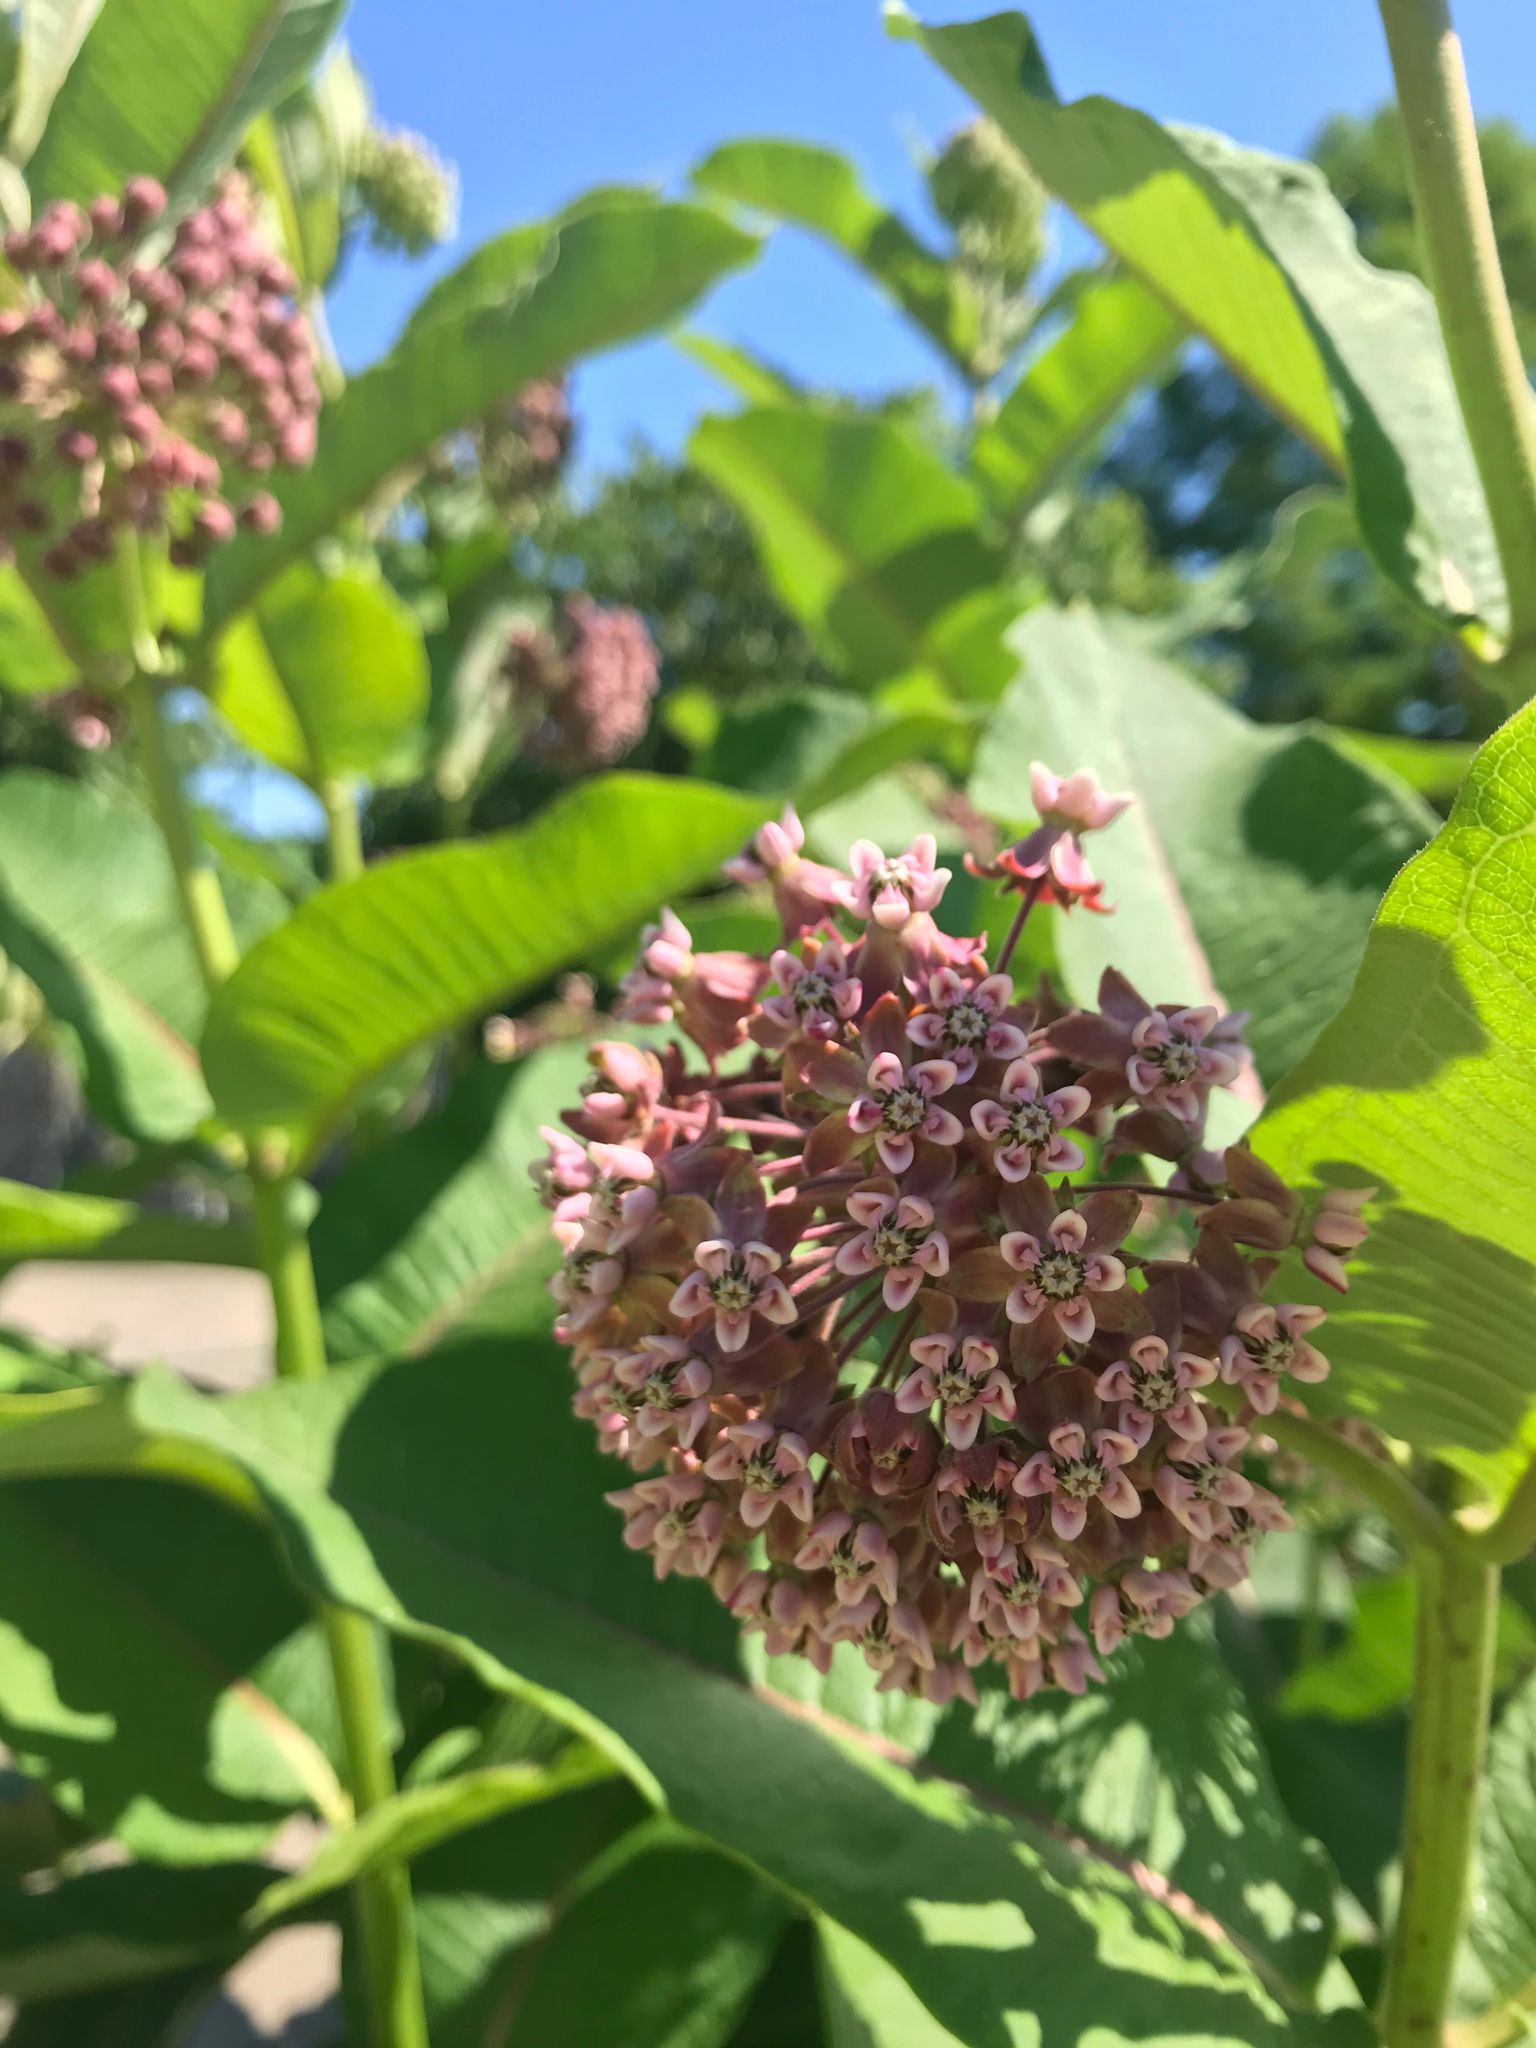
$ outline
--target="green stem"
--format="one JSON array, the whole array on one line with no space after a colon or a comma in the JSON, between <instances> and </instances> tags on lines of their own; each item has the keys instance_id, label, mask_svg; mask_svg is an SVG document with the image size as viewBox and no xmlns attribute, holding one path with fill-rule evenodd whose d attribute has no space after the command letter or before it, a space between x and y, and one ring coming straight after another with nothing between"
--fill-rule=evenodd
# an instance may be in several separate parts
<instances>
[{"instance_id":1,"label":"green stem","mask_svg":"<svg viewBox=\"0 0 1536 2048\"><path fill-rule=\"evenodd\" d=\"M1379 0L1405 129L1416 216L1454 383L1486 499L1509 595L1511 650L1530 646L1536 630L1536 416L1500 264L1459 38L1451 23L1448 0Z\"/></svg>"},{"instance_id":2,"label":"green stem","mask_svg":"<svg viewBox=\"0 0 1536 2048\"><path fill-rule=\"evenodd\" d=\"M1536 1550L1536 1461L1526 1469L1499 1515L1479 1529L1470 1526L1464 1516L1460 1520L1469 1548L1486 1562L1503 1566L1519 1562Z\"/></svg>"},{"instance_id":3,"label":"green stem","mask_svg":"<svg viewBox=\"0 0 1536 2048\"><path fill-rule=\"evenodd\" d=\"M229 918L219 879L197 838L177 768L167 748L156 676L138 667L125 688L140 761L173 870L188 932L204 982L211 989L228 977L238 963L239 949Z\"/></svg>"},{"instance_id":4,"label":"green stem","mask_svg":"<svg viewBox=\"0 0 1536 2048\"><path fill-rule=\"evenodd\" d=\"M364 1872L356 1883L365 1982L373 2048L429 2048L407 1868L393 1861ZM290 1178L257 1175L253 1184L253 1214L263 1265L271 1281L276 1327L275 1365L281 1378L312 1379L324 1376L326 1362L318 1296L305 1226L298 1212L299 1189ZM360 1614L327 1603L320 1610L336 1687L351 1792L358 1818L394 1794L392 1750L380 1674L376 1626Z\"/></svg>"},{"instance_id":5,"label":"green stem","mask_svg":"<svg viewBox=\"0 0 1536 2048\"><path fill-rule=\"evenodd\" d=\"M355 784L345 778L330 778L319 784L318 792L325 812L329 878L334 883L345 882L362 873L364 866L360 816Z\"/></svg>"},{"instance_id":6,"label":"green stem","mask_svg":"<svg viewBox=\"0 0 1536 2048\"><path fill-rule=\"evenodd\" d=\"M1454 1550L1424 1549L1414 1555L1417 1578L1416 1677L1411 1723L1400 1904L1389 1953L1378 2019L1383 2048L1441 2048L1447 2023L1454 1969L1470 1902L1482 1767L1492 1690L1499 1580L1498 1569Z\"/></svg>"}]
</instances>

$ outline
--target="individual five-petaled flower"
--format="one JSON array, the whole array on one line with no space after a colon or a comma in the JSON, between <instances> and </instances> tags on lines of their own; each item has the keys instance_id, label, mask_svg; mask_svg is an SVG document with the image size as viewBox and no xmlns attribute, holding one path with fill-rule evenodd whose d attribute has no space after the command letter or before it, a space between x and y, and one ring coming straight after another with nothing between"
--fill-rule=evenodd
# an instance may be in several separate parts
<instances>
[{"instance_id":1,"label":"individual five-petaled flower","mask_svg":"<svg viewBox=\"0 0 1536 2048\"><path fill-rule=\"evenodd\" d=\"M1049 1432L1047 1449L1034 1453L1019 1470L1013 1486L1023 1498L1049 1496L1051 1526L1059 1541L1072 1542L1082 1535L1090 1505L1096 1502L1118 1519L1133 1519L1141 1512L1141 1496L1123 1468L1135 1460L1140 1446L1123 1431L1105 1428L1089 1431L1077 1422L1061 1422Z\"/></svg>"},{"instance_id":2,"label":"individual five-petaled flower","mask_svg":"<svg viewBox=\"0 0 1536 2048\"><path fill-rule=\"evenodd\" d=\"M1012 1421L1017 1410L1012 1382L1000 1368L997 1345L981 1337L934 1334L915 1339L909 1350L917 1368L896 1388L896 1405L906 1414L927 1414L937 1402L946 1438L956 1447L964 1450L974 1444L987 1414L1002 1422Z\"/></svg>"},{"instance_id":3,"label":"individual five-petaled flower","mask_svg":"<svg viewBox=\"0 0 1536 2048\"><path fill-rule=\"evenodd\" d=\"M957 1145L964 1134L962 1123L938 1099L956 1085L957 1069L948 1059L921 1060L907 1067L896 1052L881 1051L871 1060L866 1072L866 1090L855 1097L846 1115L850 1129L860 1137L874 1136L876 1153L889 1172L900 1175L913 1164L918 1137L942 1145Z\"/></svg>"},{"instance_id":4,"label":"individual five-petaled flower","mask_svg":"<svg viewBox=\"0 0 1536 2048\"><path fill-rule=\"evenodd\" d=\"M1082 1167L1085 1157L1080 1147L1062 1134L1065 1128L1081 1121L1092 1105L1088 1090L1075 1084L1046 1092L1036 1067L1026 1056L1014 1059L1005 1072L997 1099L984 1099L973 1104L970 1118L978 1134L993 1145L993 1164L1002 1179L1019 1182L1033 1173L1071 1173Z\"/></svg>"},{"instance_id":5,"label":"individual five-petaled flower","mask_svg":"<svg viewBox=\"0 0 1536 2048\"><path fill-rule=\"evenodd\" d=\"M734 1353L746 1347L754 1314L774 1324L793 1325L799 1313L787 1288L777 1274L782 1262L780 1254L763 1242L753 1240L737 1245L723 1238L700 1241L694 1253L695 1266L674 1293L669 1304L670 1313L689 1320L713 1314L716 1340L723 1352Z\"/></svg>"},{"instance_id":6,"label":"individual five-petaled flower","mask_svg":"<svg viewBox=\"0 0 1536 2048\"><path fill-rule=\"evenodd\" d=\"M882 1295L886 1307L898 1312L908 1307L925 1278L940 1278L949 1270L949 1245L943 1232L935 1228L934 1205L920 1197L866 1190L853 1193L847 1199L847 1213L860 1228L858 1234L842 1243L835 1256L836 1270L856 1278L877 1272L882 1274Z\"/></svg>"},{"instance_id":7,"label":"individual five-petaled flower","mask_svg":"<svg viewBox=\"0 0 1536 2048\"><path fill-rule=\"evenodd\" d=\"M981 1055L1013 1061L1027 1052L1028 1036L1020 1026L1007 1020L1005 1014L1012 1001L1013 983L1007 974L991 974L970 982L950 967L942 967L927 982L928 1004L911 1015L905 1029L910 1040L928 1053L945 1057L953 1062L959 1083L967 1083L974 1077Z\"/></svg>"},{"instance_id":8,"label":"individual five-petaled flower","mask_svg":"<svg viewBox=\"0 0 1536 2048\"><path fill-rule=\"evenodd\" d=\"M1126 1285L1126 1269L1121 1260L1096 1244L1085 1213L1069 1208L1053 1217L1043 1238L1021 1230L1004 1234L998 1247L1006 1264L1021 1276L1006 1298L1005 1311L1010 1321L1023 1325L1053 1325L1061 1340L1086 1344L1097 1328L1094 1297L1116 1292Z\"/></svg>"}]
</instances>

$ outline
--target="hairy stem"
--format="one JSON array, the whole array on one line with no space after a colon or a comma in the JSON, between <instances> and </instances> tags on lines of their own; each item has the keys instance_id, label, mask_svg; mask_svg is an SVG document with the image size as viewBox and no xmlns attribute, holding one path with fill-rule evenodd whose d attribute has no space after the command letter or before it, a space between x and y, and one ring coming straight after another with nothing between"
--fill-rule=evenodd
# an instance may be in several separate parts
<instances>
[{"instance_id":1,"label":"hairy stem","mask_svg":"<svg viewBox=\"0 0 1536 2048\"><path fill-rule=\"evenodd\" d=\"M1536 415L1499 260L1460 42L1451 23L1448 0L1378 0L1404 123L1415 212L1453 379L1485 496L1509 595L1511 649L1529 653L1536 631Z\"/></svg>"},{"instance_id":2,"label":"hairy stem","mask_svg":"<svg viewBox=\"0 0 1536 2048\"><path fill-rule=\"evenodd\" d=\"M362 1873L356 1887L363 1967L373 2048L429 2048L406 1865L392 1861ZM323 1604L320 1613L334 1677L352 1795L359 1818L395 1791L391 1743L381 1676L378 1632L370 1620L345 1608ZM276 1367L282 1378L309 1379L324 1376L326 1364L319 1304L305 1227L297 1215L296 1188L290 1179L257 1177L253 1186L253 1213L262 1261L271 1283L276 1325Z\"/></svg>"},{"instance_id":3,"label":"hairy stem","mask_svg":"<svg viewBox=\"0 0 1536 2048\"><path fill-rule=\"evenodd\" d=\"M1470 1901L1479 1791L1492 1687L1499 1570L1450 1548L1417 1551L1416 1681L1412 1709L1400 1905L1390 1948L1378 2019L1383 2048L1441 2048L1447 2022L1455 1963Z\"/></svg>"}]
</instances>

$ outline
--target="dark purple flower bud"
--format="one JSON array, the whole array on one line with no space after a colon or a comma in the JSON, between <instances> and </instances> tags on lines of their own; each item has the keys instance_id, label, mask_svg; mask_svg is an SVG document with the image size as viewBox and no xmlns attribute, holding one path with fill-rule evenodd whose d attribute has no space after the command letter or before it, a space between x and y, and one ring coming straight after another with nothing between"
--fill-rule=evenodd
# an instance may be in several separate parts
<instances>
[{"instance_id":1,"label":"dark purple flower bud","mask_svg":"<svg viewBox=\"0 0 1536 2048\"><path fill-rule=\"evenodd\" d=\"M37 267L37 255L30 232L23 230L12 230L5 235L3 245L6 259L18 273L25 275Z\"/></svg>"},{"instance_id":2,"label":"dark purple flower bud","mask_svg":"<svg viewBox=\"0 0 1536 2048\"><path fill-rule=\"evenodd\" d=\"M243 506L239 515L239 523L245 530L262 537L270 536L280 528L282 521L281 506L271 493L263 491L254 494Z\"/></svg>"},{"instance_id":3,"label":"dark purple flower bud","mask_svg":"<svg viewBox=\"0 0 1536 2048\"><path fill-rule=\"evenodd\" d=\"M0 312L0 347L8 347L23 335L26 325L26 314L17 308L7 308Z\"/></svg>"},{"instance_id":4,"label":"dark purple flower bud","mask_svg":"<svg viewBox=\"0 0 1536 2048\"><path fill-rule=\"evenodd\" d=\"M225 322L218 312L208 306L194 306L187 311L183 326L186 337L205 342L216 349L225 340Z\"/></svg>"},{"instance_id":5,"label":"dark purple flower bud","mask_svg":"<svg viewBox=\"0 0 1536 2048\"><path fill-rule=\"evenodd\" d=\"M249 426L245 415L238 406L231 403L223 403L210 410L208 425L210 434L225 450L238 451L249 438Z\"/></svg>"},{"instance_id":6,"label":"dark purple flower bud","mask_svg":"<svg viewBox=\"0 0 1536 2048\"><path fill-rule=\"evenodd\" d=\"M158 437L161 426L160 416L152 405L142 402L136 402L122 408L119 417L119 426L128 439L141 446L150 446Z\"/></svg>"},{"instance_id":7,"label":"dark purple flower bud","mask_svg":"<svg viewBox=\"0 0 1536 2048\"><path fill-rule=\"evenodd\" d=\"M245 452L242 459L243 467L253 474L266 474L275 466L276 453L271 444L265 441L252 442Z\"/></svg>"},{"instance_id":8,"label":"dark purple flower bud","mask_svg":"<svg viewBox=\"0 0 1536 2048\"><path fill-rule=\"evenodd\" d=\"M313 418L300 417L284 427L276 439L276 450L279 460L288 466L301 467L307 465L313 458L316 442L316 427Z\"/></svg>"},{"instance_id":9,"label":"dark purple flower bud","mask_svg":"<svg viewBox=\"0 0 1536 2048\"><path fill-rule=\"evenodd\" d=\"M211 293L228 281L228 266L222 254L214 250L189 249L173 255L168 266L172 274L189 293Z\"/></svg>"},{"instance_id":10,"label":"dark purple flower bud","mask_svg":"<svg viewBox=\"0 0 1536 2048\"><path fill-rule=\"evenodd\" d=\"M185 294L179 282L164 269L136 267L127 272L127 281L130 292L150 310L164 314L174 314L180 310L185 300Z\"/></svg>"},{"instance_id":11,"label":"dark purple flower bud","mask_svg":"<svg viewBox=\"0 0 1536 2048\"><path fill-rule=\"evenodd\" d=\"M65 536L63 545L70 547L86 562L103 562L110 557L113 547L113 531L108 521L98 517L78 522Z\"/></svg>"},{"instance_id":12,"label":"dark purple flower bud","mask_svg":"<svg viewBox=\"0 0 1536 2048\"><path fill-rule=\"evenodd\" d=\"M188 342L175 369L177 388L195 387L211 383L217 374L219 365L216 351L209 343L195 340Z\"/></svg>"},{"instance_id":13,"label":"dark purple flower bud","mask_svg":"<svg viewBox=\"0 0 1536 2048\"><path fill-rule=\"evenodd\" d=\"M138 330L123 320L110 320L101 325L98 336L98 348L101 355L125 362L137 361L140 351L140 339Z\"/></svg>"},{"instance_id":14,"label":"dark purple flower bud","mask_svg":"<svg viewBox=\"0 0 1536 2048\"><path fill-rule=\"evenodd\" d=\"M158 405L164 404L172 397L175 387L175 377L172 367L165 362L151 361L140 365L138 372L139 384L145 398Z\"/></svg>"},{"instance_id":15,"label":"dark purple flower bud","mask_svg":"<svg viewBox=\"0 0 1536 2048\"><path fill-rule=\"evenodd\" d=\"M119 278L112 266L100 258L87 258L75 267L73 278L76 290L82 298L93 304L105 305L115 297L119 289Z\"/></svg>"},{"instance_id":16,"label":"dark purple flower bud","mask_svg":"<svg viewBox=\"0 0 1536 2048\"><path fill-rule=\"evenodd\" d=\"M45 302L32 308L27 317L25 332L27 339L45 343L56 344L61 341L66 330L66 323L60 310L50 302Z\"/></svg>"},{"instance_id":17,"label":"dark purple flower bud","mask_svg":"<svg viewBox=\"0 0 1536 2048\"><path fill-rule=\"evenodd\" d=\"M28 534L39 535L49 530L53 522L47 507L38 499L26 498L17 502L13 521L18 529Z\"/></svg>"},{"instance_id":18,"label":"dark purple flower bud","mask_svg":"<svg viewBox=\"0 0 1536 2048\"><path fill-rule=\"evenodd\" d=\"M185 338L181 329L171 320L157 318L147 323L140 333L141 354L169 365L178 362L185 345Z\"/></svg>"},{"instance_id":19,"label":"dark purple flower bud","mask_svg":"<svg viewBox=\"0 0 1536 2048\"><path fill-rule=\"evenodd\" d=\"M31 463L31 448L24 438L15 434L0 435L0 474L12 479L25 472Z\"/></svg>"},{"instance_id":20,"label":"dark purple flower bud","mask_svg":"<svg viewBox=\"0 0 1536 2048\"><path fill-rule=\"evenodd\" d=\"M32 232L32 246L35 265L40 268L62 268L75 253L75 237L66 224L56 222L50 225L40 226Z\"/></svg>"},{"instance_id":21,"label":"dark purple flower bud","mask_svg":"<svg viewBox=\"0 0 1536 2048\"><path fill-rule=\"evenodd\" d=\"M194 530L210 545L219 546L228 542L234 535L236 528L236 517L230 505L221 498L210 498L199 506L193 518Z\"/></svg>"},{"instance_id":22,"label":"dark purple flower bud","mask_svg":"<svg viewBox=\"0 0 1536 2048\"><path fill-rule=\"evenodd\" d=\"M190 538L178 537L171 541L168 548L168 557L173 566L185 569L197 567L202 559L202 551Z\"/></svg>"},{"instance_id":23,"label":"dark purple flower bud","mask_svg":"<svg viewBox=\"0 0 1536 2048\"><path fill-rule=\"evenodd\" d=\"M161 217L166 208L167 196L164 187L151 176L137 176L128 180L122 192L122 213L125 226L129 232L137 233Z\"/></svg>"},{"instance_id":24,"label":"dark purple flower bud","mask_svg":"<svg viewBox=\"0 0 1536 2048\"><path fill-rule=\"evenodd\" d=\"M115 363L109 365L100 372L98 386L102 397L115 408L121 409L136 404L140 395L138 380L135 371L126 364Z\"/></svg>"},{"instance_id":25,"label":"dark purple flower bud","mask_svg":"<svg viewBox=\"0 0 1536 2048\"><path fill-rule=\"evenodd\" d=\"M97 337L88 327L72 327L67 331L60 344L60 350L66 361L77 367L85 367L95 362L98 348Z\"/></svg>"},{"instance_id":26,"label":"dark purple flower bud","mask_svg":"<svg viewBox=\"0 0 1536 2048\"><path fill-rule=\"evenodd\" d=\"M50 548L42 556L42 566L48 574L59 580L70 581L79 574L83 566L79 558L71 548L61 541Z\"/></svg>"},{"instance_id":27,"label":"dark purple flower bud","mask_svg":"<svg viewBox=\"0 0 1536 2048\"><path fill-rule=\"evenodd\" d=\"M21 386L21 377L19 371L11 363L0 363L0 397L7 398L15 397L19 393Z\"/></svg>"},{"instance_id":28,"label":"dark purple flower bud","mask_svg":"<svg viewBox=\"0 0 1536 2048\"><path fill-rule=\"evenodd\" d=\"M123 216L121 207L109 195L103 195L92 202L88 212L92 232L99 242L109 242L119 237L123 229Z\"/></svg>"}]
</instances>

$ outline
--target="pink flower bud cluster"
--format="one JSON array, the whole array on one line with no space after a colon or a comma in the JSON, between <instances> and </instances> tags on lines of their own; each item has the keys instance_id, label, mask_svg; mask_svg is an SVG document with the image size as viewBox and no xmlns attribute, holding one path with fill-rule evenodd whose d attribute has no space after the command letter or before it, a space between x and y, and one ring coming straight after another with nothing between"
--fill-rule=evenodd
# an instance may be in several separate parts
<instances>
[{"instance_id":1,"label":"pink flower bud cluster","mask_svg":"<svg viewBox=\"0 0 1536 2048\"><path fill-rule=\"evenodd\" d=\"M566 381L563 377L532 382L485 417L476 431L475 442L482 482L493 501L509 512L523 512L552 487L569 457L575 431Z\"/></svg>"},{"instance_id":2,"label":"pink flower bud cluster","mask_svg":"<svg viewBox=\"0 0 1536 2048\"><path fill-rule=\"evenodd\" d=\"M1327 1194L1315 1214L1245 1146L1204 1150L1207 1105L1243 1064L1240 1021L1206 1006L1149 1003L1112 972L1093 1011L1014 989L1006 946L990 968L980 939L948 936L933 919L950 878L926 836L895 857L860 841L843 872L806 859L800 822L787 811L729 871L775 899L783 942L769 957L698 949L680 918L665 911L621 988L621 1013L677 1032L660 1051L614 1041L593 1046L590 1082L535 1172L565 1256L552 1286L577 1376L576 1410L634 1476L608 1496L658 1573L703 1578L748 1630L826 1670L838 1642L856 1644L886 1689L975 1699L975 1669L997 1665L1016 1698L1050 1684L1079 1692L1128 1633L1162 1637L1198 1602L1244 1578L1254 1537L1289 1520L1252 1468L1252 1423L1328 1372L1311 1340L1322 1311L1264 1299L1283 1248L1306 1243L1334 1282L1362 1236L1361 1195ZM1090 777L1055 785L1056 809L1010 882L1051 882L1065 903L1094 901L1079 849L1055 850L1114 814ZM1127 1153L1169 1161L1169 1186L1083 1178L1092 1151L1098 1175Z\"/></svg>"},{"instance_id":3,"label":"pink flower bud cluster","mask_svg":"<svg viewBox=\"0 0 1536 2048\"><path fill-rule=\"evenodd\" d=\"M659 679L657 652L640 613L624 606L604 607L583 594L566 598L554 630L524 624L512 628L502 669L518 709L537 721L531 746L551 764L572 773L612 764L630 752L645 733Z\"/></svg>"},{"instance_id":4,"label":"pink flower bud cluster","mask_svg":"<svg viewBox=\"0 0 1536 2048\"><path fill-rule=\"evenodd\" d=\"M261 239L241 180L229 178L212 204L181 219L157 260L144 245L146 235L163 244L164 191L152 178L140 177L84 209L67 200L50 203L32 228L7 235L5 255L26 283L25 301L0 313L0 543L46 542L40 566L66 579L111 556L119 529L172 532L172 559L191 564L244 528L270 534L281 521L277 500L257 482L276 467L307 465L314 452L319 393L309 329L291 302L292 276Z\"/></svg>"}]
</instances>

